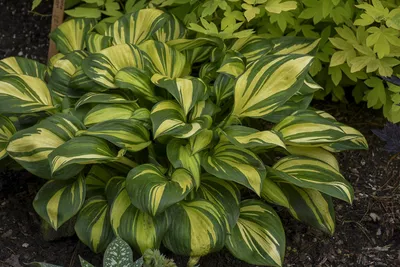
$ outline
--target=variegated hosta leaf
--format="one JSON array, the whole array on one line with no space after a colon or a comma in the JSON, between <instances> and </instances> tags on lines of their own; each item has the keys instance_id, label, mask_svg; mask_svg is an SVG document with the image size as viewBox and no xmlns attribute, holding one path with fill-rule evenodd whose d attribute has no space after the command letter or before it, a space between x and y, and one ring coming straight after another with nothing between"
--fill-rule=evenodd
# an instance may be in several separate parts
<instances>
[{"instance_id":1,"label":"variegated hosta leaf","mask_svg":"<svg viewBox=\"0 0 400 267\"><path fill-rule=\"evenodd\" d=\"M139 48L147 54L149 61L145 63L149 64L147 66L153 74L159 74L167 77L172 79L180 77L183 73L185 67L186 61L185 55L173 48L164 43L151 40L149 40L139 45Z\"/></svg>"},{"instance_id":2,"label":"variegated hosta leaf","mask_svg":"<svg viewBox=\"0 0 400 267\"><path fill-rule=\"evenodd\" d=\"M47 222L56 230L75 215L81 208L85 200L86 187L83 174L81 174L75 179L64 181L48 181L39 191L35 197L33 204L34 209L39 215L43 219Z\"/></svg>"},{"instance_id":3,"label":"variegated hosta leaf","mask_svg":"<svg viewBox=\"0 0 400 267\"><path fill-rule=\"evenodd\" d=\"M134 103L130 104L98 104L90 110L84 119L84 124L89 126L103 122L118 119L132 119L134 116L136 110L138 110L138 105Z\"/></svg>"},{"instance_id":4,"label":"variegated hosta leaf","mask_svg":"<svg viewBox=\"0 0 400 267\"><path fill-rule=\"evenodd\" d=\"M204 37L200 37L193 39L177 39L167 42L168 45L179 51L183 51L190 50L206 46L217 47L223 48L224 47L224 43L223 42L220 38L208 36L202 36Z\"/></svg>"},{"instance_id":5,"label":"variegated hosta leaf","mask_svg":"<svg viewBox=\"0 0 400 267\"><path fill-rule=\"evenodd\" d=\"M368 144L364 136L363 137L362 135L358 137L350 140L336 142L322 147L325 149L331 152L339 152L349 150L358 150L362 149L363 150L368 149ZM344 130L346 131L353 132L354 128L348 127Z\"/></svg>"},{"instance_id":6,"label":"variegated hosta leaf","mask_svg":"<svg viewBox=\"0 0 400 267\"><path fill-rule=\"evenodd\" d=\"M300 156L304 156L322 161L330 165L339 172L339 164L335 156L328 151L322 148L316 147L305 147L291 146L287 146L287 150L290 154Z\"/></svg>"},{"instance_id":7,"label":"variegated hosta leaf","mask_svg":"<svg viewBox=\"0 0 400 267\"><path fill-rule=\"evenodd\" d=\"M135 267L133 260L133 253L128 243L127 243L122 239L118 237L117 238L113 240L107 248L104 255L103 266L106 267Z\"/></svg>"},{"instance_id":8,"label":"variegated hosta leaf","mask_svg":"<svg viewBox=\"0 0 400 267\"><path fill-rule=\"evenodd\" d=\"M137 68L132 67L128 67L123 69L119 71L115 77L115 83L119 88L128 89L133 92L136 96L143 97L148 100L154 103L159 101L159 97L155 96L154 87L148 74Z\"/></svg>"},{"instance_id":9,"label":"variegated hosta leaf","mask_svg":"<svg viewBox=\"0 0 400 267\"><path fill-rule=\"evenodd\" d=\"M138 100L130 100L118 94L97 93L90 92L82 96L75 104L75 109L76 109L83 105L88 104L96 104L103 103L112 104L110 103L119 104L127 104L134 103Z\"/></svg>"},{"instance_id":10,"label":"variegated hosta leaf","mask_svg":"<svg viewBox=\"0 0 400 267\"><path fill-rule=\"evenodd\" d=\"M51 57L48 62L47 66L47 70L46 70L48 75L51 76L52 71L55 63L60 59L64 57L65 55L61 53L57 53L57 54Z\"/></svg>"},{"instance_id":11,"label":"variegated hosta leaf","mask_svg":"<svg viewBox=\"0 0 400 267\"><path fill-rule=\"evenodd\" d=\"M13 135L7 148L7 153L25 169L33 174L42 178L49 179L51 178L51 171L47 156L55 149L70 139L73 138L76 132L85 128L81 122L75 117L65 114L58 114L47 118L39 123L29 128L20 131Z\"/></svg>"},{"instance_id":12,"label":"variegated hosta leaf","mask_svg":"<svg viewBox=\"0 0 400 267\"><path fill-rule=\"evenodd\" d=\"M305 76L312 62L313 57L305 55L292 55L274 56L264 56L249 66L245 72L238 78L235 86L234 97L235 99L233 112L233 116L242 117L262 117L272 112L277 108L282 105L300 89L304 82Z\"/></svg>"},{"instance_id":13,"label":"variegated hosta leaf","mask_svg":"<svg viewBox=\"0 0 400 267\"><path fill-rule=\"evenodd\" d=\"M81 96L86 92L80 91L76 85L73 89L70 85L73 75L77 73L82 63L83 59L87 57L88 53L84 51L74 51L67 54L63 57L55 62L52 70L48 85L50 89L58 95L62 97L67 96L75 98L79 98ZM87 83L87 79L82 82Z\"/></svg>"},{"instance_id":14,"label":"variegated hosta leaf","mask_svg":"<svg viewBox=\"0 0 400 267\"><path fill-rule=\"evenodd\" d=\"M163 237L169 226L166 216L163 214L154 217L147 213L141 211L132 205L127 190L123 189L115 199L111 207L110 215L112 227L116 235L124 240L138 252L142 254L148 249L159 248Z\"/></svg>"},{"instance_id":15,"label":"variegated hosta leaf","mask_svg":"<svg viewBox=\"0 0 400 267\"><path fill-rule=\"evenodd\" d=\"M226 142L221 142L215 146L213 150L204 154L201 164L204 169L209 173L219 178L235 182L243 185L260 195L263 181L266 176L266 171L263 163L254 153L246 149L238 147Z\"/></svg>"},{"instance_id":16,"label":"variegated hosta leaf","mask_svg":"<svg viewBox=\"0 0 400 267\"><path fill-rule=\"evenodd\" d=\"M170 16L162 11L157 9L142 9L133 13L127 14L120 18L111 25L108 28L105 33L106 36L112 36L114 44L139 44L147 40L152 39L152 35L155 33L169 20Z\"/></svg>"},{"instance_id":17,"label":"variegated hosta leaf","mask_svg":"<svg viewBox=\"0 0 400 267\"><path fill-rule=\"evenodd\" d=\"M241 203L240 212L240 216L236 225L228 236L227 235L226 245L228 249L235 257L253 265L270 266L282 266L285 252L285 233L279 217L271 207L259 200L246 200Z\"/></svg>"},{"instance_id":18,"label":"variegated hosta leaf","mask_svg":"<svg viewBox=\"0 0 400 267\"><path fill-rule=\"evenodd\" d=\"M326 194L343 200L347 202L352 203L354 195L353 189L347 180L341 175L339 171L330 165L322 161L302 156L287 156L278 161L273 167L268 169L269 177L275 180L288 182L301 187L313 189L320 191Z\"/></svg>"},{"instance_id":19,"label":"variegated hosta leaf","mask_svg":"<svg viewBox=\"0 0 400 267\"><path fill-rule=\"evenodd\" d=\"M10 139L17 131L14 125L10 119L4 116L0 115L0 160L7 156L7 152L6 149Z\"/></svg>"},{"instance_id":20,"label":"variegated hosta leaf","mask_svg":"<svg viewBox=\"0 0 400 267\"><path fill-rule=\"evenodd\" d=\"M184 199L196 185L192 175L188 170L180 168L175 170L172 174L170 178L166 177L155 165L149 164L145 164L134 168L131 171L127 176L126 187L133 205L141 210L154 216L160 214L172 205Z\"/></svg>"},{"instance_id":21,"label":"variegated hosta leaf","mask_svg":"<svg viewBox=\"0 0 400 267\"><path fill-rule=\"evenodd\" d=\"M267 177L266 177L263 183L263 187L261 193L261 197L265 200L271 203L285 207L289 208L289 203L287 198L277 184Z\"/></svg>"},{"instance_id":22,"label":"variegated hosta leaf","mask_svg":"<svg viewBox=\"0 0 400 267\"><path fill-rule=\"evenodd\" d=\"M126 185L126 177L120 176L115 176L108 181L106 187L105 186L105 191L106 197L110 205L111 205L121 191L125 189Z\"/></svg>"},{"instance_id":23,"label":"variegated hosta leaf","mask_svg":"<svg viewBox=\"0 0 400 267\"><path fill-rule=\"evenodd\" d=\"M156 31L153 35L154 39L158 41L166 43L166 42L177 39L184 38L186 34L187 31L185 26L175 15L171 14L169 14L168 18L163 26Z\"/></svg>"},{"instance_id":24,"label":"variegated hosta leaf","mask_svg":"<svg viewBox=\"0 0 400 267\"><path fill-rule=\"evenodd\" d=\"M280 186L289 201L289 210L292 216L299 220L304 222L331 235L335 232L335 215L334 208L331 197L313 189L301 188L290 184L282 183Z\"/></svg>"},{"instance_id":25,"label":"variegated hosta leaf","mask_svg":"<svg viewBox=\"0 0 400 267\"><path fill-rule=\"evenodd\" d=\"M83 170L85 164L89 164L102 163L117 160L120 156L105 140L92 136L79 136L71 139L52 151L48 156L53 179L68 179Z\"/></svg>"},{"instance_id":26,"label":"variegated hosta leaf","mask_svg":"<svg viewBox=\"0 0 400 267\"><path fill-rule=\"evenodd\" d=\"M166 89L176 100L180 104L183 109L185 116L190 112L197 102L206 100L208 96L208 90L207 86L201 79L193 77L179 78L171 79L167 77L158 74L154 74L151 79L153 83L159 87Z\"/></svg>"},{"instance_id":27,"label":"variegated hosta leaf","mask_svg":"<svg viewBox=\"0 0 400 267\"><path fill-rule=\"evenodd\" d=\"M189 171L192 175L195 181L195 184L197 188L200 186L200 175L201 171L200 160L200 154L193 154L191 150L190 146L185 140L177 139L173 139L168 143L167 148L167 155L168 159L174 168L183 168Z\"/></svg>"},{"instance_id":28,"label":"variegated hosta leaf","mask_svg":"<svg viewBox=\"0 0 400 267\"><path fill-rule=\"evenodd\" d=\"M226 224L226 220L224 212L215 205L206 200L194 200L196 201L187 202L183 201L173 206L166 211L170 223L170 227L163 240L163 244L171 251L175 254L188 256L199 257L219 250L223 248L226 236L227 229Z\"/></svg>"},{"instance_id":29,"label":"variegated hosta leaf","mask_svg":"<svg viewBox=\"0 0 400 267\"><path fill-rule=\"evenodd\" d=\"M213 47L209 46L205 46L207 47L199 47L182 51L184 54L185 55L188 66L191 66L196 63L200 63L205 61L210 57L210 53Z\"/></svg>"},{"instance_id":30,"label":"variegated hosta leaf","mask_svg":"<svg viewBox=\"0 0 400 267\"><path fill-rule=\"evenodd\" d=\"M128 150L126 151L136 152L142 150L151 144L150 135L149 131L141 124L128 119L115 119L96 124L86 130L78 132L78 136L79 135L95 136L106 140L121 148Z\"/></svg>"},{"instance_id":31,"label":"variegated hosta leaf","mask_svg":"<svg viewBox=\"0 0 400 267\"><path fill-rule=\"evenodd\" d=\"M204 101L200 101L196 103L190 115L190 120L192 120L192 121L198 118L200 118L204 116L212 116L219 111L219 107L215 105L212 101L208 99L209 100Z\"/></svg>"},{"instance_id":32,"label":"variegated hosta leaf","mask_svg":"<svg viewBox=\"0 0 400 267\"><path fill-rule=\"evenodd\" d=\"M171 135L178 138L188 138L200 131L202 129L208 128L211 124L211 120L212 120L210 116L203 116L194 120L190 123L186 123L186 117L182 109L179 104L174 101L167 100L157 103L152 109L150 117L152 122L153 128L153 133L154 139L161 136L166 135Z\"/></svg>"},{"instance_id":33,"label":"variegated hosta leaf","mask_svg":"<svg viewBox=\"0 0 400 267\"><path fill-rule=\"evenodd\" d=\"M310 55L314 56L318 50L318 46L320 39L307 38L301 37L290 37L287 36L279 38L273 39L271 40L273 44L273 49L268 53L271 54L278 55L297 54L306 55Z\"/></svg>"},{"instance_id":34,"label":"variegated hosta leaf","mask_svg":"<svg viewBox=\"0 0 400 267\"><path fill-rule=\"evenodd\" d=\"M7 74L15 74L26 75L39 78L42 80L45 78L46 66L36 61L20 57L10 57L0 60L0 77Z\"/></svg>"},{"instance_id":35,"label":"variegated hosta leaf","mask_svg":"<svg viewBox=\"0 0 400 267\"><path fill-rule=\"evenodd\" d=\"M191 151L192 156L193 155L209 147L209 146L213 140L214 134L213 130L203 129L197 134L189 138L189 142Z\"/></svg>"},{"instance_id":36,"label":"variegated hosta leaf","mask_svg":"<svg viewBox=\"0 0 400 267\"><path fill-rule=\"evenodd\" d=\"M219 67L219 66L218 62L207 62L203 64L202 63L199 73L199 77L207 84L211 83L212 82L216 79L218 75L217 71Z\"/></svg>"},{"instance_id":37,"label":"variegated hosta leaf","mask_svg":"<svg viewBox=\"0 0 400 267\"><path fill-rule=\"evenodd\" d=\"M57 48L60 52L64 54L77 50L83 50L85 47L85 38L90 30L91 30L96 23L96 19L78 18L74 18L67 21L62 24L52 32L50 33L50 37L56 44Z\"/></svg>"},{"instance_id":38,"label":"variegated hosta leaf","mask_svg":"<svg viewBox=\"0 0 400 267\"><path fill-rule=\"evenodd\" d=\"M214 83L213 90L213 92L216 98L216 102L218 106L219 105L223 102L222 101L228 98L233 95L234 91L235 81L235 79L234 79L228 75L222 73L217 76L217 77Z\"/></svg>"},{"instance_id":39,"label":"variegated hosta leaf","mask_svg":"<svg viewBox=\"0 0 400 267\"><path fill-rule=\"evenodd\" d=\"M359 149L363 149L367 148L367 142L361 133L355 129L333 120L319 116L315 111L309 110L305 110L303 111L299 111L286 118L274 127L273 129L281 134L284 140L285 144L297 146L318 146L329 145L338 142L352 140L363 140L359 144Z\"/></svg>"},{"instance_id":40,"label":"variegated hosta leaf","mask_svg":"<svg viewBox=\"0 0 400 267\"><path fill-rule=\"evenodd\" d=\"M220 73L231 76L231 77L236 78L245 71L245 59L242 54L236 51L230 50L226 52L221 64L217 72Z\"/></svg>"},{"instance_id":41,"label":"variegated hosta leaf","mask_svg":"<svg viewBox=\"0 0 400 267\"><path fill-rule=\"evenodd\" d=\"M50 92L44 81L39 78L26 75L13 74L10 74L0 77L0 113L31 113L54 109Z\"/></svg>"},{"instance_id":42,"label":"variegated hosta leaf","mask_svg":"<svg viewBox=\"0 0 400 267\"><path fill-rule=\"evenodd\" d=\"M88 92L104 92L109 90L109 88L102 86L101 85L97 83L88 76L87 76L82 67L82 65L79 65L76 69L75 73L70 77L69 84L70 90L71 92L72 88L79 92L78 96L79 96L83 95L83 93ZM77 96L73 96L73 97L77 97Z\"/></svg>"},{"instance_id":43,"label":"variegated hosta leaf","mask_svg":"<svg viewBox=\"0 0 400 267\"><path fill-rule=\"evenodd\" d=\"M281 122L283 120L295 112L301 110L306 110L309 106L312 100L314 95L313 94L301 95L297 95L297 94L293 96L281 106L276 109L271 113L267 114L267 115L262 117L262 119L270 122L277 123Z\"/></svg>"},{"instance_id":44,"label":"variegated hosta leaf","mask_svg":"<svg viewBox=\"0 0 400 267\"><path fill-rule=\"evenodd\" d=\"M323 87L322 87L314 81L310 74L307 74L303 85L297 94L303 95L307 95L312 94L319 90L323 90Z\"/></svg>"},{"instance_id":45,"label":"variegated hosta leaf","mask_svg":"<svg viewBox=\"0 0 400 267\"><path fill-rule=\"evenodd\" d=\"M115 83L115 77L120 70L129 67L134 67L143 70L145 62L144 61L143 54L137 46L129 44L120 44L104 49L99 52L90 55L82 62L82 67L86 75L102 86L110 88L119 88Z\"/></svg>"},{"instance_id":46,"label":"variegated hosta leaf","mask_svg":"<svg viewBox=\"0 0 400 267\"><path fill-rule=\"evenodd\" d=\"M100 51L111 46L113 41L112 37L106 36L93 32L92 32L88 34L86 38L86 46L87 50L91 53L95 53Z\"/></svg>"},{"instance_id":47,"label":"variegated hosta leaf","mask_svg":"<svg viewBox=\"0 0 400 267\"><path fill-rule=\"evenodd\" d=\"M259 131L253 128L237 125L232 125L234 126L229 126L223 129L222 133L226 136L231 143L237 146L244 148L252 148L257 147L272 148L278 146L286 149L285 145L280 137L276 132L272 131Z\"/></svg>"},{"instance_id":48,"label":"variegated hosta leaf","mask_svg":"<svg viewBox=\"0 0 400 267\"><path fill-rule=\"evenodd\" d=\"M209 201L219 208L224 211L228 224L228 230L234 227L239 217L240 197L240 191L236 185L231 182L225 181L214 176L208 174L201 177L201 184L196 192L196 196Z\"/></svg>"},{"instance_id":49,"label":"variegated hosta leaf","mask_svg":"<svg viewBox=\"0 0 400 267\"><path fill-rule=\"evenodd\" d=\"M102 195L109 180L117 175L117 172L115 171L111 168L101 164L96 164L91 167L91 168L87 175L85 180L86 184L86 190L87 198L89 198L96 195Z\"/></svg>"},{"instance_id":50,"label":"variegated hosta leaf","mask_svg":"<svg viewBox=\"0 0 400 267\"><path fill-rule=\"evenodd\" d=\"M114 234L110 222L109 206L107 200L102 196L94 196L86 201L82 209L79 213L75 226L75 231L80 240L94 252L97 253L105 251L107 247L112 241L114 238Z\"/></svg>"},{"instance_id":51,"label":"variegated hosta leaf","mask_svg":"<svg viewBox=\"0 0 400 267\"><path fill-rule=\"evenodd\" d=\"M259 59L264 55L268 53L273 47L273 46L272 42L268 39L252 35L251 36L244 38L240 38L236 40L233 43L230 48L232 50L240 52L247 60L248 64L249 63L253 62Z\"/></svg>"}]
</instances>

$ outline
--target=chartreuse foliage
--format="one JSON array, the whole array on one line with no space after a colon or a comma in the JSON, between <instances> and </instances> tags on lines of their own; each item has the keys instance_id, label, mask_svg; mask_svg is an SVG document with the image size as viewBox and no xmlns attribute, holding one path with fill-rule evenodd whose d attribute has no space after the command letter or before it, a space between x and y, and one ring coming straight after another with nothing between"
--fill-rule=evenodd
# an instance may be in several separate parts
<instances>
[{"instance_id":1,"label":"chartreuse foliage","mask_svg":"<svg viewBox=\"0 0 400 267\"><path fill-rule=\"evenodd\" d=\"M137 252L142 254L149 249L157 249L162 244L176 254L190 256L189 266L196 265L200 257L226 247L236 258L260 266L282 266L285 252L285 235L283 225L273 207L278 205L288 209L295 218L331 234L335 227L332 197L351 203L353 199L352 187L341 174L334 153L348 149L366 149L368 144L360 132L337 121L328 113L307 108L314 93L322 88L308 75L318 49L318 39L289 37L270 39L255 36L226 40L220 36L207 36L188 31L176 17L159 9L148 8L121 16L103 32L95 28L95 19L70 19L57 29L51 36L63 53L53 57L48 68L26 59L9 58L2 61L3 70L0 79L0 156L9 156L31 173L48 180L34 199L34 207L38 214L56 230L67 221L76 217L75 231L82 242L96 252L103 252L115 237L123 239ZM267 6L272 11L292 9L293 3L279 1ZM271 127L255 129L251 126L262 120L270 122Z\"/></svg>"},{"instance_id":2,"label":"chartreuse foliage","mask_svg":"<svg viewBox=\"0 0 400 267\"><path fill-rule=\"evenodd\" d=\"M251 60L247 52L257 54L256 46L264 52L271 49L264 38L279 38L283 36L299 36L309 38L320 38L319 49L309 70L312 77L326 89L315 94L316 98L320 99L330 95L334 101L347 102L351 93L357 103L365 100L370 108L378 109L382 108L384 116L390 121L395 123L400 121L400 90L398 85L392 83L391 77L400 77L400 0L374 0L370 1L352 0L244 0L130 0L126 1L106 0L68 0L66 8L75 7L65 12L70 16L81 18L104 18L94 29L103 34L107 29L106 25L111 24L126 13L132 12L144 7L158 7L171 12L175 17L180 19L193 31L210 36L218 37L222 39L249 38L251 49L239 52L246 57L248 63ZM177 22L161 27L159 23L161 17L155 14L154 20L137 18L142 26L152 21L152 28L146 34L155 34L155 39L161 41L184 37L185 33ZM88 36L90 52L92 47L103 47L111 42L110 38L93 33ZM224 99L230 91L225 90L228 86L221 87L222 82L226 83L228 76L220 76L214 87L221 93L217 97L218 103ZM129 37L134 44L147 37L142 34ZM240 58L231 57L231 51L227 55L232 65L240 64ZM211 64L204 67L204 72L215 71L215 65ZM198 49L194 52L199 55L203 53L207 54L207 49ZM306 103L296 99L297 105ZM231 74L238 73L237 69L231 70ZM119 37L114 39L114 43L119 43ZM34 0L34 6L41 1ZM123 33L126 39L130 33ZM64 48L60 43L60 49L62 52Z\"/></svg>"}]
</instances>

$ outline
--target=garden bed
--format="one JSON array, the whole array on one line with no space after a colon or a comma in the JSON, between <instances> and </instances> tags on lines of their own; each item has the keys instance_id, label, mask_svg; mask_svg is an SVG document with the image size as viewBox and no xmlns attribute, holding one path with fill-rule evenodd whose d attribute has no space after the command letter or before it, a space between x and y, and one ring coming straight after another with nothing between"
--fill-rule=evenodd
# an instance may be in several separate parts
<instances>
[{"instance_id":1,"label":"garden bed","mask_svg":"<svg viewBox=\"0 0 400 267\"><path fill-rule=\"evenodd\" d=\"M369 129L381 128L384 123L380 110L376 112L363 106L346 106L335 103L314 103L319 107L327 111L340 121L348 124L361 131L369 142L370 150L346 152L340 154L341 171L355 188L355 199L352 206L340 201L335 202L337 228L335 235L331 237L310 228L296 221L280 210L286 231L287 241L286 266L400 266L400 194L399 183L400 159L391 159L392 155L382 150L383 144ZM68 238L52 242L45 241L41 236L39 219L32 207L32 201L36 193L44 181L34 177L27 173L6 170L0 174L0 266L9 266L18 267L33 261L44 261L65 266L79 266L78 254L96 266L101 266L101 256L94 254L75 238ZM34 16L28 12L31 0L19 1L1 0L0 7L0 58L12 56L25 56L45 63L48 43L47 35L50 27L50 16ZM228 252L223 251L203 258L200 262L201 266L209 267L218 266L250 266L232 257ZM176 260L178 266L185 266L186 259L167 254ZM44 5L37 11L45 14L51 13L51 7Z\"/></svg>"}]
</instances>

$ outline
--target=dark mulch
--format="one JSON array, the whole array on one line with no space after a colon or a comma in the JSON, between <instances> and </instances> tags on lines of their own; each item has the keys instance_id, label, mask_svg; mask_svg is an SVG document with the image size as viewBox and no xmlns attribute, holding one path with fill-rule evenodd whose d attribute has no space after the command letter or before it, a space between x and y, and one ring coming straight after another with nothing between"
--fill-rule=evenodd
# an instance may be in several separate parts
<instances>
[{"instance_id":1,"label":"dark mulch","mask_svg":"<svg viewBox=\"0 0 400 267\"><path fill-rule=\"evenodd\" d=\"M359 129L366 137L370 146L370 151L356 151L340 153L341 170L355 188L355 200L352 206L336 200L337 222L336 234L331 237L310 228L290 218L286 213L282 214L287 236L287 252L285 266L308 267L318 266L331 267L364 266L400 266L400 197L399 182L400 158L391 159L392 155L382 150L383 143L369 131L374 128L380 128L384 122L380 111L374 111L361 106L348 106L325 103L316 103L317 107L327 110L339 120ZM97 266L101 266L101 255L95 255L74 237L51 242L44 241L40 233L39 220L32 207L31 203L38 189L43 182L22 171L18 172L4 171L0 173L0 266L8 266L18 267L32 261L44 261L65 266L78 266L78 254ZM30 0L0 0L0 58L19 55L40 60L46 62L50 17L29 14ZM207 267L238 266L250 266L234 258L225 251L202 258L200 264ZM43 14L49 14L52 8L46 4L38 10ZM174 257L179 266L185 266L185 258Z\"/></svg>"}]
</instances>

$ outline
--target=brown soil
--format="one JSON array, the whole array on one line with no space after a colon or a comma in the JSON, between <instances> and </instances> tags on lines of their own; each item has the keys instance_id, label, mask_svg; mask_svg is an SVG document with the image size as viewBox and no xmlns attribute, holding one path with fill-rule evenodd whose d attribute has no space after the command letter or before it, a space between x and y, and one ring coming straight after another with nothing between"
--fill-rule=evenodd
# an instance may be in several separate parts
<instances>
[{"instance_id":1,"label":"brown soil","mask_svg":"<svg viewBox=\"0 0 400 267\"><path fill-rule=\"evenodd\" d=\"M353 151L340 154L341 171L354 187L356 197L352 206L336 200L336 232L332 238L292 219L285 211L281 212L287 238L287 249L285 267L311 267L315 266L334 267L361 266L400 266L400 159L382 150L383 143L369 130L382 127L384 121L380 111L374 111L361 106L347 106L336 104L316 103L317 106L329 112L339 120L360 130L366 137L370 146L370 151ZM78 254L96 266L101 266L102 255L95 255L74 237L51 242L44 241L40 233L39 220L32 207L32 200L43 182L25 172L2 170L0 174L0 267L19 267L29 262L42 261L65 266L79 266ZM45 62L46 58L50 17L34 16L28 12L31 0L0 0L0 58L21 54ZM200 265L207 267L251 266L233 258L226 250L218 253L209 255L201 259ZM173 257L179 266L185 266L186 258L173 256L168 252L168 256ZM50 5L45 5L38 10L43 14L50 13L51 9Z\"/></svg>"}]
</instances>

